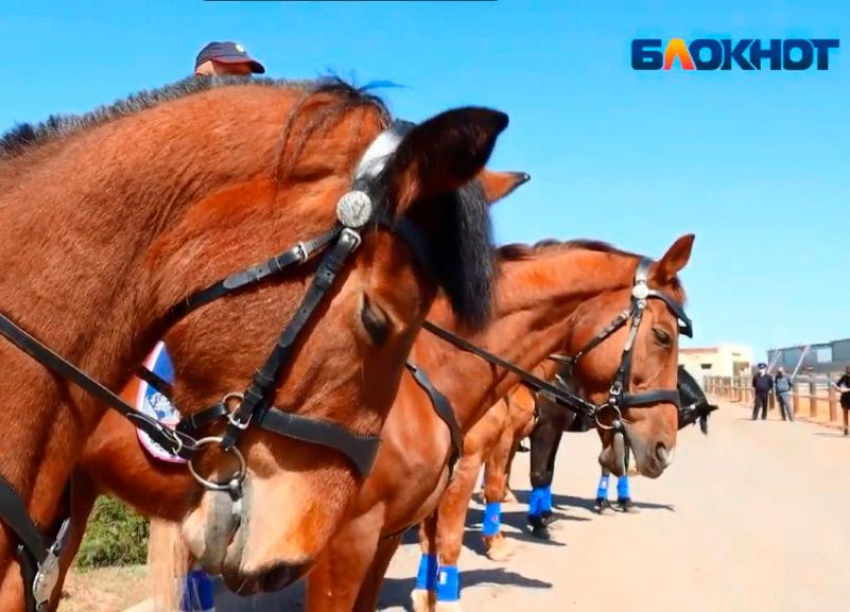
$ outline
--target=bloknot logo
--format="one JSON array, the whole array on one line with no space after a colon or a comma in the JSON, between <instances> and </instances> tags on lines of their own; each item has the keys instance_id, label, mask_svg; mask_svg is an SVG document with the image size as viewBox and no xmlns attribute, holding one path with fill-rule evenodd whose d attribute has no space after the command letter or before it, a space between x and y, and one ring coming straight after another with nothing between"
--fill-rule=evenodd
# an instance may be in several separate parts
<instances>
[{"instance_id":1,"label":"bloknot logo","mask_svg":"<svg viewBox=\"0 0 850 612\"><path fill-rule=\"evenodd\" d=\"M663 39L633 39L631 46L631 67L636 70L670 70L676 68L684 70L731 70L735 68L742 70L802 71L814 68L819 71L829 70L830 51L839 48L839 39L810 39L798 38L761 40L757 39L723 39L701 38L687 43L683 38L671 38L665 46Z\"/></svg>"}]
</instances>

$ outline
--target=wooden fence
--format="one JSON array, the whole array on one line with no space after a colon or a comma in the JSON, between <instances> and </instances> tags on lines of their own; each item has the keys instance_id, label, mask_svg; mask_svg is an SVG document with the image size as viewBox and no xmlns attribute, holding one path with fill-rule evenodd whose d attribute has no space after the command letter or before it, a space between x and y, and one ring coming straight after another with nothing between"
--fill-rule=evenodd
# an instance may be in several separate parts
<instances>
[{"instance_id":1,"label":"wooden fence","mask_svg":"<svg viewBox=\"0 0 850 612\"><path fill-rule=\"evenodd\" d=\"M842 418L839 400L840 394L823 378L805 377L799 377L794 384L792 394L792 405L795 416L801 416L810 420L826 423L839 423ZM754 394L751 377L713 377L709 376L704 379L705 391L710 394L734 402L738 402L751 408L754 403ZM771 392L769 404L771 410L776 407L776 396Z\"/></svg>"}]
</instances>

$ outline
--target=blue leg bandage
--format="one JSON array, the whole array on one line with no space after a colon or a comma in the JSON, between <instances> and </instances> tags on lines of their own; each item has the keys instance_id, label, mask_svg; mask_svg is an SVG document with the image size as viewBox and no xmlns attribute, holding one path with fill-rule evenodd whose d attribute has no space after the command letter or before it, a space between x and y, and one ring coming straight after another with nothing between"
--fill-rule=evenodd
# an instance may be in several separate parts
<instances>
[{"instance_id":1,"label":"blue leg bandage","mask_svg":"<svg viewBox=\"0 0 850 612\"><path fill-rule=\"evenodd\" d=\"M551 513L552 509L552 498L551 485L544 487L544 493L542 505L542 511Z\"/></svg>"},{"instance_id":2,"label":"blue leg bandage","mask_svg":"<svg viewBox=\"0 0 850 612\"><path fill-rule=\"evenodd\" d=\"M485 507L482 531L484 536L493 536L498 535L500 528L501 502L488 502Z\"/></svg>"},{"instance_id":3,"label":"blue leg bandage","mask_svg":"<svg viewBox=\"0 0 850 612\"><path fill-rule=\"evenodd\" d=\"M607 499L608 495L609 475L603 473L600 477L596 497L598 499Z\"/></svg>"},{"instance_id":4,"label":"blue leg bandage","mask_svg":"<svg viewBox=\"0 0 850 612\"><path fill-rule=\"evenodd\" d=\"M528 513L529 517L538 517L542 514L545 495L545 489L542 487L538 488L534 487L529 497L529 508Z\"/></svg>"},{"instance_id":5,"label":"blue leg bandage","mask_svg":"<svg viewBox=\"0 0 850 612\"><path fill-rule=\"evenodd\" d=\"M459 601L459 577L458 568L454 566L443 566L439 568L437 576L436 596L437 602L455 602Z\"/></svg>"},{"instance_id":6,"label":"blue leg bandage","mask_svg":"<svg viewBox=\"0 0 850 612\"><path fill-rule=\"evenodd\" d=\"M617 490L618 492L618 500L626 499L630 497L629 484L629 480L627 474L618 478Z\"/></svg>"},{"instance_id":7,"label":"blue leg bandage","mask_svg":"<svg viewBox=\"0 0 850 612\"><path fill-rule=\"evenodd\" d=\"M209 575L200 569L189 571L186 576L180 608L180 612L211 612L214 608L214 591L213 582Z\"/></svg>"},{"instance_id":8,"label":"blue leg bandage","mask_svg":"<svg viewBox=\"0 0 850 612\"><path fill-rule=\"evenodd\" d=\"M416 589L423 589L429 591L434 591L436 586L438 564L436 555L430 555L422 554L420 561L416 585Z\"/></svg>"}]
</instances>

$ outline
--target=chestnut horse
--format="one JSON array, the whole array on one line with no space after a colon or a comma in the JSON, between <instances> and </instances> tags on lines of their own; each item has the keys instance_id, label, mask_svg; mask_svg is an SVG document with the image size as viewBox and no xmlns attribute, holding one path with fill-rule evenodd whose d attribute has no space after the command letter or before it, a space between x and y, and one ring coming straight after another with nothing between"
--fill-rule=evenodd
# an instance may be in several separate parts
<instances>
[{"instance_id":1,"label":"chestnut horse","mask_svg":"<svg viewBox=\"0 0 850 612\"><path fill-rule=\"evenodd\" d=\"M630 330L625 325L612 332L610 323L633 301L632 292L636 266L640 271L644 258L607 247L592 252L598 257L562 264L580 278L572 289L571 310L564 314L558 349L572 355L584 352L584 358L574 369L575 381L588 392L586 398L601 406L607 400L612 384L621 374L624 355L631 361L624 385L626 394L650 394L658 390L675 388L678 356L678 318L661 298L656 305L645 304L645 318ZM420 526L419 536L422 555L417 587L411 595L415 611L459 609L460 588L457 564L461 550L465 519L482 463L497 444L500 437L498 427L488 430L489 420L485 417L472 429L477 435L464 438L464 452L452 480L442 493L436 509ZM638 470L653 478L660 476L673 453L676 437L676 405L661 401L645 406L625 406L621 417L627 428L629 444L635 455ZM676 241L662 258L648 269L647 285L673 298L681 309L685 295L676 275L689 261L694 236L688 235ZM503 558L511 553L498 533L500 507L494 503L486 509L484 532L497 557ZM526 401L517 407L521 415L528 413L530 395L517 391ZM490 502L501 501L505 491L495 483ZM550 361L541 365L542 372L548 379L556 369ZM601 422L599 414L596 421L599 432L609 432L612 424ZM611 462L616 454L603 451L599 463ZM498 402L495 407L498 413L507 414L506 402ZM620 467L616 461L605 466L614 471ZM658 437L646 436L654 427ZM510 422L506 415L500 422L504 426ZM590 289L582 283L600 283ZM591 249L601 247L591 242Z\"/></svg>"},{"instance_id":2,"label":"chestnut horse","mask_svg":"<svg viewBox=\"0 0 850 612\"><path fill-rule=\"evenodd\" d=\"M82 116L19 127L0 141L0 292L2 313L109 388L121 388L158 339L165 336L176 368L175 403L188 415L247 385L294 314L318 266L309 262L246 290L234 292L175 322L174 309L230 273L290 248L296 259L306 259L306 249L292 245L338 228L336 205L359 179L345 217L361 230L343 231L318 268L339 273L313 279L310 291L323 296L295 343L274 348L285 374L263 380L262 409L337 431L346 440L375 440L393 401L409 348L440 287L461 320L476 328L487 320L493 266L487 206L480 189L466 186L482 169L508 119L503 113L475 107L449 111L416 126L393 124L381 100L337 81L305 84L237 79L189 79ZM242 499L195 484L187 489L182 529L196 557L233 584L273 588L300 576L324 547L364 480L354 464L337 449L247 426L252 413L236 412L227 434L244 433L237 449L223 454L216 438L195 456L193 467L201 480L241 484ZM56 376L7 341L0 341L0 396L10 409L0 412L0 427L5 433L0 473L21 499L24 511L38 527L50 528L67 509L63 492L85 441L105 411L105 405ZM0 610L22 609L24 588L13 552L19 540L5 521L0 539ZM55 558L40 568L39 603L51 595ZM340 269L333 268L344 236L357 255ZM383 150L364 160L367 149L377 139ZM219 437L223 428L217 423L206 435ZM262 267L246 271L253 281ZM244 470L232 459L244 455Z\"/></svg>"},{"instance_id":3,"label":"chestnut horse","mask_svg":"<svg viewBox=\"0 0 850 612\"><path fill-rule=\"evenodd\" d=\"M148 455L140 446L135 429L117 414L110 412L105 415L87 442L74 477L75 495L72 517L73 532L63 557L61 583L78 549L86 523L98 495L105 492L115 495L146 516L176 523L180 522L192 507L192 498L196 483L178 463L158 460ZM501 199L530 178L524 173L498 173L485 171L479 175L478 182L489 204ZM259 590L273 590L283 585L251 585L244 583L229 583L234 591L244 594ZM137 401L141 381L135 377L123 390L122 395L130 404ZM299 576L293 575L289 580L294 580Z\"/></svg>"},{"instance_id":4,"label":"chestnut horse","mask_svg":"<svg viewBox=\"0 0 850 612\"><path fill-rule=\"evenodd\" d=\"M367 480L352 509L348 523L342 527L308 579L307 607L311 612L374 610L385 572L405 530L433 514L447 486L466 481L460 465L456 465L449 485L450 468L455 450L449 428L436 413L431 398L413 376L406 373L382 435L383 443L374 472ZM469 337L472 342L527 369L539 364L551 353L564 347L565 340L581 342L616 306L628 301L638 257L595 242L544 244L538 247L512 246L500 248L500 278L494 303L494 317L486 331ZM460 432L468 432L493 403L517 383L519 377L429 334L419 334L410 359L430 377L431 384L449 400ZM675 374L666 366L672 357L675 369L676 337L668 347L644 338L653 334L641 330L635 373L639 387L675 387ZM633 417L632 437L640 437L644 447L675 448L675 408L659 405L638 410ZM652 269L651 282L672 292L680 300L685 299L676 275L689 259L693 236L682 237ZM668 311L649 305L653 327L674 329ZM437 302L428 318L439 325L452 327L452 319L442 303ZM593 376L613 375L612 369L596 374L605 362L596 363L608 352L601 350L594 360ZM424 531L431 546L436 533L436 520L428 520ZM637 461L649 470L663 470L653 459L643 456Z\"/></svg>"}]
</instances>

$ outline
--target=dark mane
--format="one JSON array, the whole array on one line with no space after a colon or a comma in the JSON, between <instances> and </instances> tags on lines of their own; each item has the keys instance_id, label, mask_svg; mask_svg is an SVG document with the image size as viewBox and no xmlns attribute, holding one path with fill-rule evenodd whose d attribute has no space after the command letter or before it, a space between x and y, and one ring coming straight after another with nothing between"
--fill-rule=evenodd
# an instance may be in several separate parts
<instances>
[{"instance_id":1,"label":"dark mane","mask_svg":"<svg viewBox=\"0 0 850 612\"><path fill-rule=\"evenodd\" d=\"M532 245L517 243L505 244L498 248L497 255L497 261L522 261L532 259L538 256L575 249L579 249L612 254L637 259L643 257L638 254L620 249L608 243L596 240L586 239L577 239L566 241L561 241L553 239L544 239ZM672 283L672 290L676 299L683 305L686 300L686 294L680 281L677 276Z\"/></svg>"},{"instance_id":2,"label":"dark mane","mask_svg":"<svg viewBox=\"0 0 850 612\"><path fill-rule=\"evenodd\" d=\"M343 111L353 105L369 104L377 107L385 117L389 115L384 104L379 98L349 84L336 77L327 77L315 80L301 81L243 77L196 77L192 76L152 90L143 90L108 105L102 106L82 115L53 115L39 124L22 123L15 126L0 136L0 160L14 158L42 144L60 139L67 136L183 97L217 88L243 85L247 84L301 90L306 94L319 93L331 93L347 103L334 110Z\"/></svg>"},{"instance_id":3,"label":"dark mane","mask_svg":"<svg viewBox=\"0 0 850 612\"><path fill-rule=\"evenodd\" d=\"M529 259L550 252L559 252L574 249L579 249L616 254L634 258L640 257L640 255L619 249L608 243L596 240L584 239L577 239L566 241L561 241L553 239L543 239L532 245L517 243L502 245L498 250L498 256L500 260L509 261L519 261Z\"/></svg>"}]
</instances>

